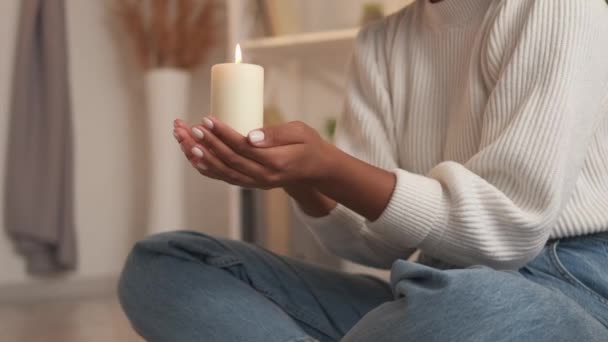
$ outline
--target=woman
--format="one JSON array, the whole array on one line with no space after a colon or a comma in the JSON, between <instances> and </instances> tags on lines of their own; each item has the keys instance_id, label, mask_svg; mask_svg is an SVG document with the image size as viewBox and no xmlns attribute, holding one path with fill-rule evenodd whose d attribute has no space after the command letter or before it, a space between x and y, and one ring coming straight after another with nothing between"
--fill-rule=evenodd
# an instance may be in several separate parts
<instances>
[{"instance_id":1,"label":"woman","mask_svg":"<svg viewBox=\"0 0 608 342\"><path fill-rule=\"evenodd\" d=\"M150 341L502 341L608 341L608 8L602 0L448 0L440 1L421 0L383 21L362 30L356 42L344 116L339 123L336 148L324 142L314 130L299 122L256 130L243 137L212 116L192 128L178 120L174 132L189 161L205 176L242 186L264 189L282 187L294 199L304 221L329 251L358 263L392 269L390 285L373 278L328 271L273 254L247 244L186 232L158 235L137 243L129 259L120 282L120 297L125 310L138 332ZM404 261L416 249L423 251L420 263Z\"/></svg>"}]
</instances>

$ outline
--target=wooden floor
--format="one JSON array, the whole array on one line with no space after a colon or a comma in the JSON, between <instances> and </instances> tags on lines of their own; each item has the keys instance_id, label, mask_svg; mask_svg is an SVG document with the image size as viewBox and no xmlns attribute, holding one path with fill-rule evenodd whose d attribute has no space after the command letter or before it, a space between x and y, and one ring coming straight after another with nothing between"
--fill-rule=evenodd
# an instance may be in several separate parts
<instances>
[{"instance_id":1,"label":"wooden floor","mask_svg":"<svg viewBox=\"0 0 608 342\"><path fill-rule=\"evenodd\" d=\"M133 332L116 299L110 298L96 298L79 300L0 306L0 341L5 342L141 342L144 341Z\"/></svg>"}]
</instances>

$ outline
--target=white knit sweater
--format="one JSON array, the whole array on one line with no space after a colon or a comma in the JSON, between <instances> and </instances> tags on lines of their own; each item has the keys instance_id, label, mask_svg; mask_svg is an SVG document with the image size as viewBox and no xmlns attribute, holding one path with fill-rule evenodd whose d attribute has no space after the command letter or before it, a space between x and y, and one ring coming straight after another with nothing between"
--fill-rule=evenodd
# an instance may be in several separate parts
<instances>
[{"instance_id":1,"label":"white knit sweater","mask_svg":"<svg viewBox=\"0 0 608 342\"><path fill-rule=\"evenodd\" d=\"M360 32L353 58L344 116L338 123L337 145L349 154L385 169L394 170L398 180L389 204L379 219L372 223L340 204L327 216L318 219L302 215L310 228L327 249L346 259L376 267L388 267L394 260L406 257L419 247L427 255L458 266L482 264L497 268L512 269L522 266L536 256L550 238L570 237L608 230L608 7L603 0L446 0L434 4L426 0L418 0L412 6Z\"/></svg>"}]
</instances>

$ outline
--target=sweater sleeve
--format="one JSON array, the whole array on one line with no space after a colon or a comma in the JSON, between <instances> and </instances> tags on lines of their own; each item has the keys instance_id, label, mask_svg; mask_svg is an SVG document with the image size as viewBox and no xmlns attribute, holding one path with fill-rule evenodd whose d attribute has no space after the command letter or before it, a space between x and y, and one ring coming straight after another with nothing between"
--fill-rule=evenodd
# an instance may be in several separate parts
<instances>
[{"instance_id":1,"label":"sweater sleeve","mask_svg":"<svg viewBox=\"0 0 608 342\"><path fill-rule=\"evenodd\" d=\"M418 175L396 168L397 184L390 202L379 219L366 226L376 234L407 248L419 247L425 253L456 265L484 264L495 268L515 269L534 258L544 246L555 223L573 191L575 182L584 162L586 151L601 113L601 104L606 95L608 75L605 5L599 1L539 0L538 1L504 2L489 33L484 69L493 83L481 125L481 136L478 152L465 163L446 161L436 165L427 175Z\"/></svg>"},{"instance_id":2,"label":"sweater sleeve","mask_svg":"<svg viewBox=\"0 0 608 342\"><path fill-rule=\"evenodd\" d=\"M362 29L357 38L353 55L351 59L344 114L338 122L336 137L336 145L345 152L374 165L387 169L397 168L395 135L391 111L391 104L387 83L388 77L386 67L385 44L386 24L381 22ZM319 218L309 217L295 206L298 213L321 244L330 252L351 261L372 267L387 268L397 259L406 258L414 252L415 248L406 248L402 245L391 241L380 232L370 230L362 216L339 204L329 215Z\"/></svg>"}]
</instances>

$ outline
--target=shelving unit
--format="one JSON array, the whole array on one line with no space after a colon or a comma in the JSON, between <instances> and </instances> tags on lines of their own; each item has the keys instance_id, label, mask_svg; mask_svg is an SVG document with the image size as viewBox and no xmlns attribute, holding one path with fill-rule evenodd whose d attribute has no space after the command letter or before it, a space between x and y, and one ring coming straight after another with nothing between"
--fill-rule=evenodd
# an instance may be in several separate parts
<instances>
[{"instance_id":1,"label":"shelving unit","mask_svg":"<svg viewBox=\"0 0 608 342\"><path fill-rule=\"evenodd\" d=\"M257 57L264 55L283 56L287 55L296 56L305 56L309 53L315 53L320 50L327 52L329 50L338 50L343 51L351 48L358 32L359 28L327 31L296 34L272 37L252 39L243 41L241 45L244 51Z\"/></svg>"}]
</instances>

